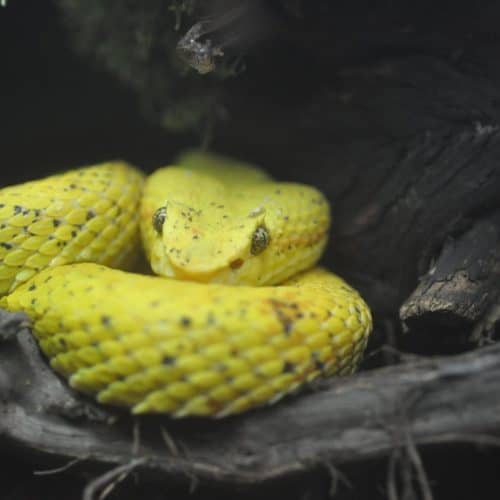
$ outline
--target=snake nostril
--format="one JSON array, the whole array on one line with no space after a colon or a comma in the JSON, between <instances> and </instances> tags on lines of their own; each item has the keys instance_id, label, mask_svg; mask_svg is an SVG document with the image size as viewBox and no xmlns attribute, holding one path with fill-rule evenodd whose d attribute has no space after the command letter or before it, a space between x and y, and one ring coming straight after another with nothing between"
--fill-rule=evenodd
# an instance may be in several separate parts
<instances>
[{"instance_id":1,"label":"snake nostril","mask_svg":"<svg viewBox=\"0 0 500 500\"><path fill-rule=\"evenodd\" d=\"M161 235L163 229L163 225L166 219L167 211L167 210L166 206L161 206L163 207L158 208L153 215L152 219L152 223L153 227L158 234Z\"/></svg>"}]
</instances>

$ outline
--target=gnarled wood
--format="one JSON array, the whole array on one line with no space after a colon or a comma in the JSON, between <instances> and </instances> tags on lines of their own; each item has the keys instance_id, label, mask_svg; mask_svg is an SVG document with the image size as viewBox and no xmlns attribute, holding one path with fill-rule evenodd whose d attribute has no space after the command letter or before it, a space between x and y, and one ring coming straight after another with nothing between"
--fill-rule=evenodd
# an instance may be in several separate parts
<instances>
[{"instance_id":1,"label":"gnarled wood","mask_svg":"<svg viewBox=\"0 0 500 500\"><path fill-rule=\"evenodd\" d=\"M493 324L487 322L499 303L500 263L500 211L496 211L491 216L482 218L474 222L471 228L457 238L449 237L440 254L426 275L422 277L417 287L401 308L400 315L410 328L419 330L424 334L426 325L439 324L456 335L470 332L470 325L476 325L474 335L480 335L481 331L487 335ZM462 340L471 342L470 334ZM435 337L427 342L439 341ZM481 338L475 338L476 343ZM484 318L482 325L480 319Z\"/></svg>"},{"instance_id":2,"label":"gnarled wood","mask_svg":"<svg viewBox=\"0 0 500 500\"><path fill-rule=\"evenodd\" d=\"M390 454L396 448L406 446L408 436L418 445L443 442L480 441L485 433L498 433L500 426L500 396L497 389L500 382L500 345L480 349L472 353L449 358L423 359L360 374L350 378L331 380L310 393L291 398L280 404L235 418L212 421L206 420L174 421L164 418L132 419L124 415L117 415L88 403L69 390L47 367L28 331L21 328L19 322L3 314L3 331L13 335L0 343L0 434L2 442L66 461L78 459L87 467L91 465L111 466L128 463L132 459L143 459L138 465L139 470L155 472L152 477L162 481L196 478L206 484L253 486L306 473L326 464L339 465ZM134 426L140 427L140 439L134 443ZM37 468L48 462L37 460Z\"/></svg>"}]
</instances>

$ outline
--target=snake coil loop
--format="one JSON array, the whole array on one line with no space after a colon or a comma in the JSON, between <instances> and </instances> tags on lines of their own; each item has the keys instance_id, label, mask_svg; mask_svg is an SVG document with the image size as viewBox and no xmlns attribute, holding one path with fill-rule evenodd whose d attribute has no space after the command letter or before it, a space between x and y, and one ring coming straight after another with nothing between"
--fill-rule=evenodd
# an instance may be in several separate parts
<instances>
[{"instance_id":1,"label":"snake coil loop","mask_svg":"<svg viewBox=\"0 0 500 500\"><path fill-rule=\"evenodd\" d=\"M371 313L359 294L339 277L315 265L326 245L330 222L329 203L317 189L299 184L275 182L259 169L215 156L194 154L183 156L178 165L160 169L147 178L131 166L118 162L83 168L0 190L0 304L5 310L25 312L32 320L32 330L52 367L69 380L70 385L106 404L127 407L134 413L166 413L174 417L199 416L222 417L274 402L321 376L352 374L361 359L371 328ZM140 238L151 267L159 276L143 276L129 271L141 248Z\"/></svg>"}]
</instances>

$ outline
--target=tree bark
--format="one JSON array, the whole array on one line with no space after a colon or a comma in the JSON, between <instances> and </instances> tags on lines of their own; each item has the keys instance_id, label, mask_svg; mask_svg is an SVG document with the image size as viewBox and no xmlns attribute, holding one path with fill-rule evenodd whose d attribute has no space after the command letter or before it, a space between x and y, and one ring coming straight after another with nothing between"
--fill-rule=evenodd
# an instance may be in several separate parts
<instances>
[{"instance_id":1,"label":"tree bark","mask_svg":"<svg viewBox=\"0 0 500 500\"><path fill-rule=\"evenodd\" d=\"M425 276L421 278L417 287L401 308L401 318L413 329L417 329L425 336L426 324L441 324L443 329L455 336L462 335L470 330L470 325L476 325L471 335L462 339L464 343L486 342L492 335L494 322L498 321L499 290L497 285L500 281L500 211L496 211L490 217L480 218L474 222L471 228L457 238L449 237L435 262ZM457 338L447 340L457 343ZM426 341L436 341L435 337Z\"/></svg>"},{"instance_id":2,"label":"tree bark","mask_svg":"<svg viewBox=\"0 0 500 500\"><path fill-rule=\"evenodd\" d=\"M0 353L0 434L4 444L43 454L46 458L37 460L38 467L49 459L65 462L77 460L88 469L92 465L112 467L135 460L138 470L149 472L151 480L164 482L197 480L204 484L254 486L309 474L317 468L342 465L388 455L400 448L450 442L468 442L498 446L500 438L493 437L500 431L500 396L497 388L500 381L500 345L485 347L471 353L443 358L419 359L341 379L327 381L299 396L289 398L279 404L232 419L175 421L165 418L132 418L94 405L72 392L47 366L29 332L22 325L23 317L2 313L2 329L4 336ZM134 428L141 430L134 442Z\"/></svg>"}]
</instances>

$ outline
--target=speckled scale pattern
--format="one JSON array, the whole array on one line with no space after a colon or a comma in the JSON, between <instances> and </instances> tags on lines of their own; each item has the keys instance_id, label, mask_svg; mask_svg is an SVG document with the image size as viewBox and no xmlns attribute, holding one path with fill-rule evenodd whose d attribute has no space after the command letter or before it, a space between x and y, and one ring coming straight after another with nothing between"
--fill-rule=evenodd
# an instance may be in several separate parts
<instances>
[{"instance_id":1,"label":"speckled scale pattern","mask_svg":"<svg viewBox=\"0 0 500 500\"><path fill-rule=\"evenodd\" d=\"M302 270L313 267L326 243L330 220L329 203L318 190L303 185L274 182L260 169L213 155L193 153L182 156L177 166L161 169L150 177L142 197L143 174L119 161L81 169L0 190L0 296L0 306L11 311L23 311L31 317L34 333L54 369L66 377L75 389L94 395L103 403L131 408L134 413L164 413L174 416L226 416L275 401L320 376L351 374L362 356L372 325L370 311L359 295L338 277L321 269ZM127 273L110 267L125 267L139 249L139 217L144 245L154 270L177 280ZM279 286L254 286L281 282ZM158 208L161 216L152 221Z\"/></svg>"},{"instance_id":2,"label":"speckled scale pattern","mask_svg":"<svg viewBox=\"0 0 500 500\"><path fill-rule=\"evenodd\" d=\"M220 283L258 286L276 284L313 265L319 258L327 242L330 225L330 206L323 194L315 188L306 185L274 181L261 170L247 164L231 162L216 155L190 153L181 157L175 166L159 169L146 179L141 209L141 229L147 255L156 274L208 283ZM257 252L253 252L252 239L257 231L265 232L267 245ZM160 231L155 230L151 222L153 215L162 206L165 221Z\"/></svg>"},{"instance_id":3,"label":"speckled scale pattern","mask_svg":"<svg viewBox=\"0 0 500 500\"><path fill-rule=\"evenodd\" d=\"M0 295L10 292L46 267L52 267L74 262L97 262L113 267L124 267L131 261L139 246L138 207L142 191L143 175L134 168L122 162L112 162L94 166L77 169L43 179L0 189Z\"/></svg>"},{"instance_id":4,"label":"speckled scale pattern","mask_svg":"<svg viewBox=\"0 0 500 500\"><path fill-rule=\"evenodd\" d=\"M167 413L175 417L194 416L225 416L275 401L320 376L352 373L363 353L371 327L370 311L358 294L337 276L317 268L300 274L278 287L231 287L227 285L209 285L131 274L95 264L76 264L44 270L3 299L2 306L12 310L22 310L32 318L34 332L55 370L67 377L74 388L96 396L101 403L131 407L134 413Z\"/></svg>"}]
</instances>

